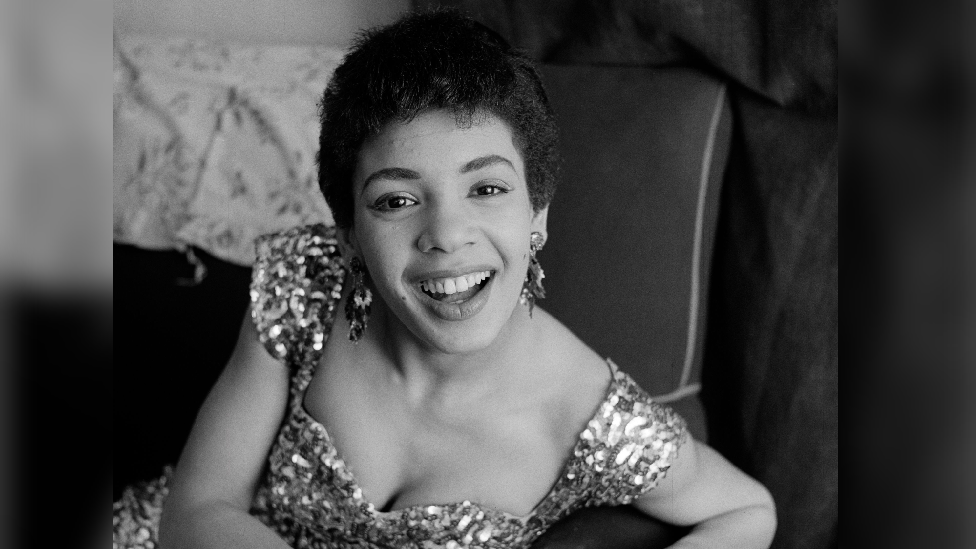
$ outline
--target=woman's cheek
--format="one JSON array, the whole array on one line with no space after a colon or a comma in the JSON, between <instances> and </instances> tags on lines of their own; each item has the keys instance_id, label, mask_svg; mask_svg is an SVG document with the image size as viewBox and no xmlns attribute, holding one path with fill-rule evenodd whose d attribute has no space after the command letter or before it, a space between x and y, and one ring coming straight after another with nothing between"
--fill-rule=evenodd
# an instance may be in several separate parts
<instances>
[{"instance_id":1,"label":"woman's cheek","mask_svg":"<svg viewBox=\"0 0 976 549\"><path fill-rule=\"evenodd\" d=\"M512 213L506 217L505 223L500 225L505 228L500 232L501 239L507 244L509 260L520 262L527 259L527 255L529 248L529 230L531 226L531 217L525 215L522 211Z\"/></svg>"}]
</instances>

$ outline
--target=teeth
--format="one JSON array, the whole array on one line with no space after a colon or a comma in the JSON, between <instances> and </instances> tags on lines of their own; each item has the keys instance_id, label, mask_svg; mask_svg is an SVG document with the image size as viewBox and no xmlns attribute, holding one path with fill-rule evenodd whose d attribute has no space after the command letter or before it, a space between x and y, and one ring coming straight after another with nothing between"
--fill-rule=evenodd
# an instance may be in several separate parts
<instances>
[{"instance_id":1,"label":"teeth","mask_svg":"<svg viewBox=\"0 0 976 549\"><path fill-rule=\"evenodd\" d=\"M468 290L490 277L490 271L484 271L453 278L436 279L426 280L421 283L421 288L425 291L432 293L439 293L449 295L459 292L463 292Z\"/></svg>"}]
</instances>

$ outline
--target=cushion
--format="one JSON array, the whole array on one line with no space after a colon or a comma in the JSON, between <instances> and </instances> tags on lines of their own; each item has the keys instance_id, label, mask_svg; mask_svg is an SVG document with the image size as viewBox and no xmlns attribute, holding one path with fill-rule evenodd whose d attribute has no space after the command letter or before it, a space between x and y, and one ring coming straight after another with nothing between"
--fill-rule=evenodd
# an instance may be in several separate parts
<instances>
[{"instance_id":1,"label":"cushion","mask_svg":"<svg viewBox=\"0 0 976 549\"><path fill-rule=\"evenodd\" d=\"M731 114L722 83L696 70L546 65L542 69L543 80L559 120L564 162L556 195L549 212L549 239L539 257L545 272L546 299L539 303L602 355L609 356L660 402L668 402L684 415L695 438L705 439L704 416L697 395L701 369L709 275L721 184L731 136Z\"/></svg>"}]
</instances>

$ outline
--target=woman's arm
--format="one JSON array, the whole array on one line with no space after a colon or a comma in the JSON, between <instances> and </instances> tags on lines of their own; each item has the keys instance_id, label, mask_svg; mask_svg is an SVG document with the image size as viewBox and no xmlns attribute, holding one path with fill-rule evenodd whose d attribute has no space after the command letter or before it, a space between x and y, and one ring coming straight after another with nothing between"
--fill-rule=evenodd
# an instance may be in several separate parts
<instances>
[{"instance_id":1,"label":"woman's arm","mask_svg":"<svg viewBox=\"0 0 976 549\"><path fill-rule=\"evenodd\" d=\"M711 548L734 549L767 549L771 543L776 526L775 504L766 488L730 463L721 455L703 443L695 441L689 436L665 477L658 486L634 502L636 507L651 516L678 525L695 525L689 534L673 545L672 549L700 549Z\"/></svg>"},{"instance_id":2,"label":"woman's arm","mask_svg":"<svg viewBox=\"0 0 976 549\"><path fill-rule=\"evenodd\" d=\"M248 513L256 488L287 405L289 373L286 367L271 357L258 341L251 319L246 316L234 353L201 409L179 461L161 519L159 537L163 549L215 548L286 548L284 541L262 523Z\"/></svg>"}]
</instances>

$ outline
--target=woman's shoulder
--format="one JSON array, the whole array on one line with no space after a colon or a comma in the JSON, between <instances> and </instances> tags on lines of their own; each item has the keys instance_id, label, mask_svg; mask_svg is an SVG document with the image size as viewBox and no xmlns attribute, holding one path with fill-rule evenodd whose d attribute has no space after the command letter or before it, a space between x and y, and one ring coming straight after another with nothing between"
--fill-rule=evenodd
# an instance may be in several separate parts
<instances>
[{"instance_id":1,"label":"woman's shoulder","mask_svg":"<svg viewBox=\"0 0 976 549\"><path fill-rule=\"evenodd\" d=\"M272 356L289 363L306 360L309 355L320 351L331 328L345 276L345 265L340 255L335 228L320 224L297 227L259 237L255 243L256 255L250 287L251 315L260 341Z\"/></svg>"},{"instance_id":2,"label":"woman's shoulder","mask_svg":"<svg viewBox=\"0 0 976 549\"><path fill-rule=\"evenodd\" d=\"M581 434L576 454L586 470L602 485L608 487L600 501L611 504L627 504L652 489L664 478L689 435L684 420L669 406L654 401L630 376L608 361L613 370L613 378L606 398Z\"/></svg>"},{"instance_id":3,"label":"woman's shoulder","mask_svg":"<svg viewBox=\"0 0 976 549\"><path fill-rule=\"evenodd\" d=\"M533 322L538 321L544 325L536 340L537 363L541 366L538 376L541 381L537 385L545 392L554 430L558 438L575 440L583 426L591 419L599 406L606 400L608 391L613 379L613 373L607 359L601 356L559 321L540 308L536 308Z\"/></svg>"},{"instance_id":4,"label":"woman's shoulder","mask_svg":"<svg viewBox=\"0 0 976 549\"><path fill-rule=\"evenodd\" d=\"M290 256L310 255L315 256L332 256L339 257L337 231L335 227L319 223L297 226L284 230L268 233L258 237L255 242L256 260L259 261Z\"/></svg>"},{"instance_id":5,"label":"woman's shoulder","mask_svg":"<svg viewBox=\"0 0 976 549\"><path fill-rule=\"evenodd\" d=\"M610 504L625 504L656 486L666 473L688 435L684 420L669 407L657 402L609 358L601 357L563 326L569 335L557 335L554 342L565 369L559 389L564 405L561 411L564 431L571 423L575 442L571 474L579 477L582 484L596 483L603 487L601 501Z\"/></svg>"}]
</instances>

